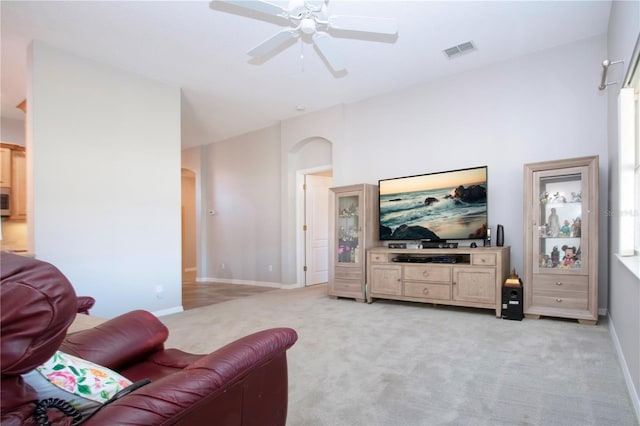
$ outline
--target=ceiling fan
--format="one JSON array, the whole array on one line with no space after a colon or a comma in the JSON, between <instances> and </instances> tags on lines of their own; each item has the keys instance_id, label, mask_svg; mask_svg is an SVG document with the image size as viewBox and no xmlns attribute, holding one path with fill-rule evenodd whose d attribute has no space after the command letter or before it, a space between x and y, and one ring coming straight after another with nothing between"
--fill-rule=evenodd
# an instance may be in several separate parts
<instances>
[{"instance_id":1,"label":"ceiling fan","mask_svg":"<svg viewBox=\"0 0 640 426\"><path fill-rule=\"evenodd\" d=\"M274 52L288 42L299 38L310 39L333 71L338 72L346 70L335 46L335 43L329 32L333 30L337 31L343 36L348 36L351 32L360 34L365 33L386 36L394 36L398 32L396 19L345 15L327 15L327 0L290 0L287 9L275 4L259 0L212 0L210 4L212 8L216 8L217 4L226 4L273 18L277 18L278 22L291 27L283 29L251 49L246 53L255 58L259 58Z\"/></svg>"}]
</instances>

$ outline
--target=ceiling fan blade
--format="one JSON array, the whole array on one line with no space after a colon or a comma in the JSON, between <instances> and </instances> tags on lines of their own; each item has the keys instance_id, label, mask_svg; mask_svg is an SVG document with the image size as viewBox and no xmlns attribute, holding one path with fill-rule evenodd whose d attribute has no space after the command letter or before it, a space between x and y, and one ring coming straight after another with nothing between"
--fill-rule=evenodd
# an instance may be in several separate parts
<instances>
[{"instance_id":1,"label":"ceiling fan blade","mask_svg":"<svg viewBox=\"0 0 640 426\"><path fill-rule=\"evenodd\" d=\"M329 28L340 30L364 32L393 35L397 34L398 30L397 20L389 18L367 17L343 15L332 15L328 20Z\"/></svg>"},{"instance_id":2,"label":"ceiling fan blade","mask_svg":"<svg viewBox=\"0 0 640 426\"><path fill-rule=\"evenodd\" d=\"M212 0L211 3L212 7L216 3L221 3L228 4L253 11L269 15L289 19L289 14L287 10L277 5L263 1L257 0Z\"/></svg>"},{"instance_id":3,"label":"ceiling fan blade","mask_svg":"<svg viewBox=\"0 0 640 426\"><path fill-rule=\"evenodd\" d=\"M326 33L321 32L317 32L313 34L313 41L315 45L318 49L321 54L333 70L337 72L345 70L345 68L340 57L336 52L334 44L332 38Z\"/></svg>"},{"instance_id":4,"label":"ceiling fan blade","mask_svg":"<svg viewBox=\"0 0 640 426\"><path fill-rule=\"evenodd\" d=\"M253 57L260 57L265 55L271 52L279 47L288 41L298 38L299 34L297 30L293 29L284 29L268 39L264 41L247 52L247 54Z\"/></svg>"},{"instance_id":5,"label":"ceiling fan blade","mask_svg":"<svg viewBox=\"0 0 640 426\"><path fill-rule=\"evenodd\" d=\"M326 4L326 0L306 0L306 2L305 2L310 9L315 10L319 10Z\"/></svg>"}]
</instances>

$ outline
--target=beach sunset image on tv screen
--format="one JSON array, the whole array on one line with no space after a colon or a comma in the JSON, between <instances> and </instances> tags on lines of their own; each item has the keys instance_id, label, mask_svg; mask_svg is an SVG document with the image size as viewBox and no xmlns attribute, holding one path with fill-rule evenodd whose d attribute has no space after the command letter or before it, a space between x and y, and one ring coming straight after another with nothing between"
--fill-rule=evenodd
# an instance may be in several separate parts
<instances>
[{"instance_id":1,"label":"beach sunset image on tv screen","mask_svg":"<svg viewBox=\"0 0 640 426\"><path fill-rule=\"evenodd\" d=\"M380 240L441 240L480 239L486 237L487 223L487 166L390 179L379 180L380 208Z\"/></svg>"}]
</instances>

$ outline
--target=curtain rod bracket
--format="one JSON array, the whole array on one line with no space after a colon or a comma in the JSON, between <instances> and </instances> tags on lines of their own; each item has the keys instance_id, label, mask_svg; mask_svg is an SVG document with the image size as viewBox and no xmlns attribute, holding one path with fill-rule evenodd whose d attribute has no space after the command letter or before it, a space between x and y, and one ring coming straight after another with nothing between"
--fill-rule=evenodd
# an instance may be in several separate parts
<instances>
[{"instance_id":1,"label":"curtain rod bracket","mask_svg":"<svg viewBox=\"0 0 640 426\"><path fill-rule=\"evenodd\" d=\"M622 60L613 61L613 62L607 59L602 62L602 69L603 67L602 73L601 82L598 88L602 91L602 90L606 89L607 86L611 85L618 84L618 82L606 82L607 76L607 74L609 66L619 64L625 62Z\"/></svg>"}]
</instances>

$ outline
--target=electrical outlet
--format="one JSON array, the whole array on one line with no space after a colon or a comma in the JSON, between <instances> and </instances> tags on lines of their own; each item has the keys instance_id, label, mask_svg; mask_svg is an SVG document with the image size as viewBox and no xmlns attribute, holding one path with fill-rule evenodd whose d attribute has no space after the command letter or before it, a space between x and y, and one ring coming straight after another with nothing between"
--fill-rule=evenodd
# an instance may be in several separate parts
<instances>
[{"instance_id":1,"label":"electrical outlet","mask_svg":"<svg viewBox=\"0 0 640 426\"><path fill-rule=\"evenodd\" d=\"M273 267L272 265L268 265L268 271L271 272L273 271Z\"/></svg>"},{"instance_id":2,"label":"electrical outlet","mask_svg":"<svg viewBox=\"0 0 640 426\"><path fill-rule=\"evenodd\" d=\"M221 269L224 270L226 265L224 264L226 263L221 263Z\"/></svg>"},{"instance_id":3,"label":"electrical outlet","mask_svg":"<svg viewBox=\"0 0 640 426\"><path fill-rule=\"evenodd\" d=\"M156 294L156 298L161 299L163 298L164 293L164 289L162 285L157 285L155 288Z\"/></svg>"}]
</instances>

